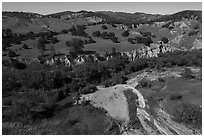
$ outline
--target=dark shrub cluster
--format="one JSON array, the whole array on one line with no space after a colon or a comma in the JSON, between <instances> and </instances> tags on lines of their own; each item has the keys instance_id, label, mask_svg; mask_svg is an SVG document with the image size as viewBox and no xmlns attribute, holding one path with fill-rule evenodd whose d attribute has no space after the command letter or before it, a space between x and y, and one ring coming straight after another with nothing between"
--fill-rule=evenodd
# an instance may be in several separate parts
<instances>
[{"instance_id":1,"label":"dark shrub cluster","mask_svg":"<svg viewBox=\"0 0 204 137\"><path fill-rule=\"evenodd\" d=\"M60 41L56 38L58 37L52 37L51 39L51 43L54 44L58 43Z\"/></svg>"},{"instance_id":2,"label":"dark shrub cluster","mask_svg":"<svg viewBox=\"0 0 204 137\"><path fill-rule=\"evenodd\" d=\"M64 29L60 32L63 34L67 34L68 32L68 30L66 29Z\"/></svg>"},{"instance_id":3,"label":"dark shrub cluster","mask_svg":"<svg viewBox=\"0 0 204 137\"><path fill-rule=\"evenodd\" d=\"M115 43L119 43L118 39L113 32L109 32L109 33L105 31L101 33L100 31L96 31L91 34L95 37L100 37L104 39L109 39L113 42Z\"/></svg>"},{"instance_id":4,"label":"dark shrub cluster","mask_svg":"<svg viewBox=\"0 0 204 137\"><path fill-rule=\"evenodd\" d=\"M58 33L56 32L51 31L47 32L41 32L37 33L31 32L33 31L23 34L18 34L18 35L11 31L11 29L5 29L7 30L2 30L2 44L3 50L7 50L6 49L14 44L21 44L21 41L24 41L28 39L35 39L39 37L42 38L46 39L48 43L51 42L52 37L56 35L58 35Z\"/></svg>"},{"instance_id":5,"label":"dark shrub cluster","mask_svg":"<svg viewBox=\"0 0 204 137\"><path fill-rule=\"evenodd\" d=\"M129 34L129 30L127 30L125 31L121 34L123 37L128 37L130 33Z\"/></svg>"},{"instance_id":6,"label":"dark shrub cluster","mask_svg":"<svg viewBox=\"0 0 204 137\"><path fill-rule=\"evenodd\" d=\"M184 70L183 77L187 79L195 78L194 77L192 71L188 68L184 68Z\"/></svg>"},{"instance_id":7,"label":"dark shrub cluster","mask_svg":"<svg viewBox=\"0 0 204 137\"><path fill-rule=\"evenodd\" d=\"M101 33L100 37L104 39L109 39L110 38L108 32L105 31Z\"/></svg>"},{"instance_id":8,"label":"dark shrub cluster","mask_svg":"<svg viewBox=\"0 0 204 137\"><path fill-rule=\"evenodd\" d=\"M118 40L118 39L113 32L109 32L109 36L111 41L115 43L120 43Z\"/></svg>"},{"instance_id":9,"label":"dark shrub cluster","mask_svg":"<svg viewBox=\"0 0 204 137\"><path fill-rule=\"evenodd\" d=\"M108 29L109 28L105 25L103 25L100 27L104 30Z\"/></svg>"},{"instance_id":10,"label":"dark shrub cluster","mask_svg":"<svg viewBox=\"0 0 204 137\"><path fill-rule=\"evenodd\" d=\"M161 41L166 44L166 42L167 44L169 40L167 39L169 38L163 37L162 36Z\"/></svg>"},{"instance_id":11,"label":"dark shrub cluster","mask_svg":"<svg viewBox=\"0 0 204 137\"><path fill-rule=\"evenodd\" d=\"M70 31L72 35L77 36L89 37L89 36L85 31L86 28L85 25L77 25L79 26L74 26L68 30L69 33Z\"/></svg>"},{"instance_id":12,"label":"dark shrub cluster","mask_svg":"<svg viewBox=\"0 0 204 137\"><path fill-rule=\"evenodd\" d=\"M118 25L112 24L112 27L116 28L117 26Z\"/></svg>"},{"instance_id":13,"label":"dark shrub cluster","mask_svg":"<svg viewBox=\"0 0 204 137\"><path fill-rule=\"evenodd\" d=\"M100 31L96 31L92 33L93 37L100 37L101 34Z\"/></svg>"},{"instance_id":14,"label":"dark shrub cluster","mask_svg":"<svg viewBox=\"0 0 204 137\"><path fill-rule=\"evenodd\" d=\"M153 43L152 39L149 37L145 37L137 36L134 38L129 38L128 41L129 42L132 44L138 43L142 43L146 45L146 46L150 46L151 43Z\"/></svg>"},{"instance_id":15,"label":"dark shrub cluster","mask_svg":"<svg viewBox=\"0 0 204 137\"><path fill-rule=\"evenodd\" d=\"M150 32L144 32L140 31L140 34L144 37L152 37L152 33Z\"/></svg>"},{"instance_id":16,"label":"dark shrub cluster","mask_svg":"<svg viewBox=\"0 0 204 137\"><path fill-rule=\"evenodd\" d=\"M8 52L8 56L12 58L17 56L17 55L13 50L9 50Z\"/></svg>"},{"instance_id":17,"label":"dark shrub cluster","mask_svg":"<svg viewBox=\"0 0 204 137\"><path fill-rule=\"evenodd\" d=\"M94 93L97 89L97 87L95 85L91 84L86 86L80 91L80 93L85 94Z\"/></svg>"},{"instance_id":18,"label":"dark shrub cluster","mask_svg":"<svg viewBox=\"0 0 204 137\"><path fill-rule=\"evenodd\" d=\"M134 38L128 38L128 40L127 41L131 44L135 44L136 43Z\"/></svg>"},{"instance_id":19,"label":"dark shrub cluster","mask_svg":"<svg viewBox=\"0 0 204 137\"><path fill-rule=\"evenodd\" d=\"M88 43L96 43L95 39L94 41L93 39L94 38L89 38Z\"/></svg>"},{"instance_id":20,"label":"dark shrub cluster","mask_svg":"<svg viewBox=\"0 0 204 137\"><path fill-rule=\"evenodd\" d=\"M67 41L66 44L67 48L68 46L70 50L69 51L75 54L79 53L79 52L83 51L84 45L84 41L82 39L78 38L74 38L70 41Z\"/></svg>"},{"instance_id":21,"label":"dark shrub cluster","mask_svg":"<svg viewBox=\"0 0 204 137\"><path fill-rule=\"evenodd\" d=\"M188 35L191 36L199 34L198 33L198 31L193 30L189 32Z\"/></svg>"},{"instance_id":22,"label":"dark shrub cluster","mask_svg":"<svg viewBox=\"0 0 204 137\"><path fill-rule=\"evenodd\" d=\"M23 44L22 48L27 49L28 49L28 45L27 44Z\"/></svg>"},{"instance_id":23,"label":"dark shrub cluster","mask_svg":"<svg viewBox=\"0 0 204 137\"><path fill-rule=\"evenodd\" d=\"M2 73L2 81L3 105L4 105L2 113L3 119L5 121L16 121L25 122L48 118L53 116L55 111L60 109L57 106L58 102L68 97L72 98L70 102L75 102L79 98L80 94L87 94L95 92L97 90L96 86L99 85L110 86L114 85L118 83L125 83L127 79L125 75L134 72L147 68L154 68L157 66L166 67L178 65L177 66L202 66L202 51L198 50L194 50L192 51L178 51L170 52L159 54L158 58L140 58L135 60L131 62L125 57L118 55L113 50L114 57L109 59L105 61L97 62L90 61L80 65L74 66L70 69L66 69L66 67L59 67L47 68L40 64L31 64L25 68L21 70L12 71L8 71L8 69ZM200 112L194 107L195 112L187 107L183 107L186 113L181 115L179 114L177 119L188 123L192 122L196 124L199 123L200 117L199 118ZM141 82L142 86L150 86L149 83ZM177 96L172 99L178 99L181 97ZM8 99L13 97L18 99ZM67 107L73 105L69 103ZM6 63L2 63L5 65ZM74 97L70 97L73 95Z\"/></svg>"}]
</instances>

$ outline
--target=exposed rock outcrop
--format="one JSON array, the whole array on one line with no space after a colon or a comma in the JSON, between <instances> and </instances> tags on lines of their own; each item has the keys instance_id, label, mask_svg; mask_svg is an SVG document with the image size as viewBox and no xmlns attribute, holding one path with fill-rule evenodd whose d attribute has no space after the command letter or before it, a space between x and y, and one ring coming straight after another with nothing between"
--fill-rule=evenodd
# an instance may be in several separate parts
<instances>
[{"instance_id":1,"label":"exposed rock outcrop","mask_svg":"<svg viewBox=\"0 0 204 137\"><path fill-rule=\"evenodd\" d=\"M202 49L202 39L195 39L194 44L193 42L193 47L189 50L198 49Z\"/></svg>"}]
</instances>

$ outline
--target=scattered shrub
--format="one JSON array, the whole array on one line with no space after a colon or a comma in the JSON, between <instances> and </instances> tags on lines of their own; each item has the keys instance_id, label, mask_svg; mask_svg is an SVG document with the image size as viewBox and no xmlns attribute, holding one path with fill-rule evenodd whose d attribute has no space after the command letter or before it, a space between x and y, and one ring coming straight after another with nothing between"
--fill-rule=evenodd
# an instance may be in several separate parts
<instances>
[{"instance_id":1,"label":"scattered shrub","mask_svg":"<svg viewBox=\"0 0 204 137\"><path fill-rule=\"evenodd\" d=\"M91 84L89 85L88 85L81 90L81 93L84 94L94 93L97 89L97 87L95 85Z\"/></svg>"},{"instance_id":2,"label":"scattered shrub","mask_svg":"<svg viewBox=\"0 0 204 137\"><path fill-rule=\"evenodd\" d=\"M51 43L54 44L58 43L60 41L56 38L58 37L52 37L51 39Z\"/></svg>"},{"instance_id":3,"label":"scattered shrub","mask_svg":"<svg viewBox=\"0 0 204 137\"><path fill-rule=\"evenodd\" d=\"M91 34L95 37L100 37L101 34L100 31L96 31Z\"/></svg>"},{"instance_id":4,"label":"scattered shrub","mask_svg":"<svg viewBox=\"0 0 204 137\"><path fill-rule=\"evenodd\" d=\"M159 76L158 81L162 82L165 82L165 79L160 77Z\"/></svg>"},{"instance_id":5,"label":"scattered shrub","mask_svg":"<svg viewBox=\"0 0 204 137\"><path fill-rule=\"evenodd\" d=\"M168 44L168 38L164 37L163 38L162 36L161 41L166 44L167 42Z\"/></svg>"},{"instance_id":6,"label":"scattered shrub","mask_svg":"<svg viewBox=\"0 0 204 137\"><path fill-rule=\"evenodd\" d=\"M128 38L128 42L131 44L135 44L135 42L133 41L136 41L132 38Z\"/></svg>"},{"instance_id":7,"label":"scattered shrub","mask_svg":"<svg viewBox=\"0 0 204 137\"><path fill-rule=\"evenodd\" d=\"M192 71L188 68L185 68L184 70L183 77L189 79L194 78Z\"/></svg>"},{"instance_id":8,"label":"scattered shrub","mask_svg":"<svg viewBox=\"0 0 204 137\"><path fill-rule=\"evenodd\" d=\"M146 46L150 46L151 42L152 43L154 42L150 39L152 38L147 37L149 38L141 38L140 42L138 43L142 43L146 45Z\"/></svg>"},{"instance_id":9,"label":"scattered shrub","mask_svg":"<svg viewBox=\"0 0 204 137\"><path fill-rule=\"evenodd\" d=\"M121 35L124 37L128 37L130 33L129 32L127 29L126 31L124 31Z\"/></svg>"},{"instance_id":10,"label":"scattered shrub","mask_svg":"<svg viewBox=\"0 0 204 137\"><path fill-rule=\"evenodd\" d=\"M105 25L101 25L103 26L101 27L104 31L105 30L109 28Z\"/></svg>"},{"instance_id":11,"label":"scattered shrub","mask_svg":"<svg viewBox=\"0 0 204 137\"><path fill-rule=\"evenodd\" d=\"M83 50L84 47L84 43L82 39L78 38L72 38L72 40L71 41L67 41L66 44L66 46L71 48L70 52L77 53Z\"/></svg>"},{"instance_id":12,"label":"scattered shrub","mask_svg":"<svg viewBox=\"0 0 204 137\"><path fill-rule=\"evenodd\" d=\"M96 43L96 41L95 41L91 38L89 38L89 43Z\"/></svg>"},{"instance_id":13,"label":"scattered shrub","mask_svg":"<svg viewBox=\"0 0 204 137\"><path fill-rule=\"evenodd\" d=\"M116 28L117 26L118 25L112 24L112 27Z\"/></svg>"},{"instance_id":14,"label":"scattered shrub","mask_svg":"<svg viewBox=\"0 0 204 137\"><path fill-rule=\"evenodd\" d=\"M144 37L151 37L152 35L152 33L150 32L141 32L140 30L141 35Z\"/></svg>"},{"instance_id":15,"label":"scattered shrub","mask_svg":"<svg viewBox=\"0 0 204 137\"><path fill-rule=\"evenodd\" d=\"M199 28L199 24L195 24L193 27L194 29L198 29Z\"/></svg>"},{"instance_id":16,"label":"scattered shrub","mask_svg":"<svg viewBox=\"0 0 204 137\"><path fill-rule=\"evenodd\" d=\"M189 32L188 35L191 36L199 34L198 33L198 31L195 31L193 30Z\"/></svg>"},{"instance_id":17,"label":"scattered shrub","mask_svg":"<svg viewBox=\"0 0 204 137\"><path fill-rule=\"evenodd\" d=\"M142 87L146 87L151 88L152 84L151 86L151 82L144 79L142 79L139 83L140 86Z\"/></svg>"},{"instance_id":18,"label":"scattered shrub","mask_svg":"<svg viewBox=\"0 0 204 137\"><path fill-rule=\"evenodd\" d=\"M121 43L117 40L119 39L114 36L112 36L111 38L110 36L110 40L115 43Z\"/></svg>"},{"instance_id":19,"label":"scattered shrub","mask_svg":"<svg viewBox=\"0 0 204 137\"><path fill-rule=\"evenodd\" d=\"M69 32L67 31L69 30L65 29L60 32L63 34L67 34Z\"/></svg>"},{"instance_id":20,"label":"scattered shrub","mask_svg":"<svg viewBox=\"0 0 204 137\"><path fill-rule=\"evenodd\" d=\"M181 100L182 99L182 95L176 94L174 94L170 96L170 100L175 101Z\"/></svg>"},{"instance_id":21,"label":"scattered shrub","mask_svg":"<svg viewBox=\"0 0 204 137\"><path fill-rule=\"evenodd\" d=\"M108 33L105 31L106 32L102 32L100 36L101 36L101 38L105 39L109 39L110 38Z\"/></svg>"},{"instance_id":22,"label":"scattered shrub","mask_svg":"<svg viewBox=\"0 0 204 137\"><path fill-rule=\"evenodd\" d=\"M8 56L11 57L16 57L17 55L14 51L10 50L9 49Z\"/></svg>"},{"instance_id":23,"label":"scattered shrub","mask_svg":"<svg viewBox=\"0 0 204 137\"><path fill-rule=\"evenodd\" d=\"M27 44L23 44L22 48L27 49L28 49L28 45Z\"/></svg>"}]
</instances>

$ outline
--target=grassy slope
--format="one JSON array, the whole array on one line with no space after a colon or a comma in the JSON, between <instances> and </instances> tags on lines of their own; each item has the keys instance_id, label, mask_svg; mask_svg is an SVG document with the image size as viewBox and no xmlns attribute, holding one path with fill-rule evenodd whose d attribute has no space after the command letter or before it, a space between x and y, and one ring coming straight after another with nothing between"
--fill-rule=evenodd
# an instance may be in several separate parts
<instances>
[{"instance_id":1,"label":"grassy slope","mask_svg":"<svg viewBox=\"0 0 204 137\"><path fill-rule=\"evenodd\" d=\"M181 114L177 112L177 109L180 105L180 107L184 104L186 104L190 106L197 106L199 109L201 105L202 107L202 81L194 79L190 80L188 79L178 78L176 79L172 78L168 78L163 84L160 82L153 82L152 85L154 85L150 88L140 88L139 91L144 95L147 100L147 104L148 104L150 109L149 110L150 113L155 114L157 113L157 108L161 107L171 115L175 116ZM201 116L199 114L195 116L197 117ZM198 122L197 125L199 126ZM183 112L182 109L181 112Z\"/></svg>"},{"instance_id":2,"label":"grassy slope","mask_svg":"<svg viewBox=\"0 0 204 137\"><path fill-rule=\"evenodd\" d=\"M2 132L4 135L9 134L25 135L29 135L33 134L34 135L67 135L89 135L119 134L119 130L117 126L114 122L112 118L106 115L105 113L106 112L101 109L95 108L90 105L86 105L88 106L74 106L63 110L59 112L56 112L56 116L52 118L43 120L39 123L30 124L26 124L24 125L16 122L10 123L3 123L2 128Z\"/></svg>"},{"instance_id":3,"label":"grassy slope","mask_svg":"<svg viewBox=\"0 0 204 137\"><path fill-rule=\"evenodd\" d=\"M118 51L130 51L133 49L137 49L145 45L143 44L131 44L127 41L129 37L130 38L134 38L136 35L131 34L127 37L124 37L120 34L125 31L124 30L119 28L115 28L108 24L104 24L109 28L106 30L104 30L100 27L102 26L100 23L99 25L87 26L86 32L96 41L96 43L86 44L85 46L85 50L89 50L96 51L100 53L110 52L113 47ZM36 32L40 32L46 30L46 28L42 28L42 25L47 25L55 31L60 31L63 29L68 29L73 25L86 24L88 21L81 18L75 19L71 19L67 21L61 20L54 18L46 18L42 19L32 20L19 19L14 17L15 18L5 19L3 21L3 28L10 27L14 32L19 33L23 33L31 31ZM162 37L166 37L170 40L179 34L171 34L169 30L167 28L163 28L143 25L141 28L131 29L134 31L140 32L138 31L147 32L151 32L157 37L152 39L155 44L159 39L160 41ZM73 36L69 34L61 34L56 37L61 41L53 46L55 47L57 54L58 52L66 54L67 53L67 49L65 43L66 41L72 39L70 38L76 37L80 38L84 40L86 38L75 36ZM36 44L36 40L28 40L26 41L22 42L27 44L33 49L19 50L17 52L20 56L21 57L31 57L39 55L39 54L38 50L34 47ZM115 33L116 36L120 42L121 43L113 43L110 39L106 40L101 38L91 36L93 32L95 32L96 31L105 32L103 31L111 32ZM194 41L198 36L194 36L190 37L188 35L189 30L183 37L180 42L179 45L180 47L184 46L188 48L189 50L192 46ZM10 49L21 49L19 48L23 45L15 45ZM190 29L192 30L194 25L198 22L192 21L191 20L192 25L190 25ZM202 34L202 28L201 24L198 23L199 27L198 29ZM51 44L47 44L47 49L49 49ZM44 53L49 53L49 50Z\"/></svg>"},{"instance_id":4,"label":"grassy slope","mask_svg":"<svg viewBox=\"0 0 204 137\"><path fill-rule=\"evenodd\" d=\"M136 49L141 47L145 45L143 44L130 44L127 40L128 38L133 37L135 36L131 34L130 36L126 37L122 37L121 34L124 30L120 29L117 29L111 26L106 24L107 25L109 29L105 30L103 30L101 29L101 25L88 26L86 30L85 31L91 36L92 36L96 43L86 44L84 49L87 50L96 51L99 53L105 53L106 51L109 52L111 51L112 47L115 47L117 51L131 51L132 49ZM17 51L15 52L21 56L18 57L23 58L28 58L33 57L39 55L39 52L36 47L38 38L35 40L27 40L22 42L22 44L15 45L10 48L11 49L15 51ZM63 34L57 35L57 38L61 41L58 43L54 44L54 46L57 54L58 52L66 54L68 53L68 50L65 44L65 42L72 39L73 38L80 38L83 40L88 40L88 39L83 37L77 36L73 36L69 33L67 34ZM95 30L96 31L98 30L102 32L105 31L110 32L114 32L117 38L118 36L120 43L114 43L110 40L109 39L107 40L101 38L93 37L92 34ZM50 46L53 44L46 44L46 47L47 51L45 51L45 54L49 54L49 52ZM29 49L25 49L21 48L24 43L28 45L29 47Z\"/></svg>"},{"instance_id":5,"label":"grassy slope","mask_svg":"<svg viewBox=\"0 0 204 137\"><path fill-rule=\"evenodd\" d=\"M131 51L132 49L136 49L141 47L145 45L143 44L131 44L126 40L129 38L131 38L136 37L132 34L131 33L128 37L124 37L120 34L124 32L124 30L123 29L119 29L115 28L108 24L104 24L109 28L106 30L104 30L100 27L103 25L99 24L101 25L88 26L86 30L85 30L88 34L92 36L92 33L96 31L104 32L105 31L109 32L113 32L120 42L121 43L114 43L110 40L105 40L101 38L95 37L92 38L97 42L95 43L85 45L85 49L90 50L94 50L100 53L105 53L106 51L110 52L113 46L114 47L115 47L117 51Z\"/></svg>"}]
</instances>

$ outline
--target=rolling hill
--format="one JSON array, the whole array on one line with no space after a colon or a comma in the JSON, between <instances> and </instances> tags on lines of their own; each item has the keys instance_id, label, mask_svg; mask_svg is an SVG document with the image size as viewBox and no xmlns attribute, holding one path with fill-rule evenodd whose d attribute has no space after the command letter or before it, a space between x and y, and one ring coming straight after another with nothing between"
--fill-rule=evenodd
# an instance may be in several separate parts
<instances>
[{"instance_id":1,"label":"rolling hill","mask_svg":"<svg viewBox=\"0 0 204 137\"><path fill-rule=\"evenodd\" d=\"M130 13L107 11L101 11L95 12L82 10L77 12L69 11L60 12L46 15L42 15L35 13L13 12L2 12L2 122L2 134L60 134L109 135L177 135L184 135L202 134L202 38L202 11L183 11L168 15L150 14L135 12L137 13Z\"/></svg>"}]
</instances>

